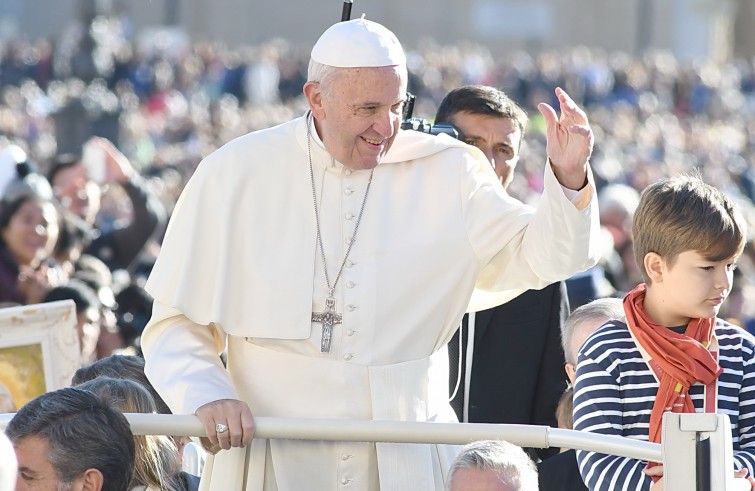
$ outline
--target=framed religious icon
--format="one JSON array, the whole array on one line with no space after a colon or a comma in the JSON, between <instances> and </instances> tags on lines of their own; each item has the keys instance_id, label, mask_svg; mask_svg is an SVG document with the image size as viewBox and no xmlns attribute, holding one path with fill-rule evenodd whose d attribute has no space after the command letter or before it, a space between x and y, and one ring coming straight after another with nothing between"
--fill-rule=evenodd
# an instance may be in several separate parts
<instances>
[{"instance_id":1,"label":"framed religious icon","mask_svg":"<svg viewBox=\"0 0 755 491\"><path fill-rule=\"evenodd\" d=\"M81 365L80 344L77 332L77 319L74 301L69 300L41 304L12 307L0 309L0 413L9 413L14 412L28 401L45 392L69 386L74 373Z\"/></svg>"}]
</instances>

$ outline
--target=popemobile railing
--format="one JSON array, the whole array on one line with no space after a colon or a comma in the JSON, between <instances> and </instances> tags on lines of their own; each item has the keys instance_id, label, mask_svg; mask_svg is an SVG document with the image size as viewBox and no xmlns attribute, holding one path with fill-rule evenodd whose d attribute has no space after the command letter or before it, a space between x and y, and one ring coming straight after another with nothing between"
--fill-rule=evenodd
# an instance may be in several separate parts
<instances>
[{"instance_id":1,"label":"popemobile railing","mask_svg":"<svg viewBox=\"0 0 755 491\"><path fill-rule=\"evenodd\" d=\"M734 479L731 431L728 416L720 414L668 414L664 415L663 445L620 437L540 426L503 424L410 422L316 419L296 419L265 417L255 417L255 438L373 442L465 444L477 440L502 439L524 447L546 448L551 447L572 448L648 461L664 462L664 490L669 491L725 491L750 490L749 484L743 479ZM151 434L198 437L205 436L204 428L194 415L126 414L134 434L143 435ZM14 414L0 414L0 429L4 429Z\"/></svg>"}]
</instances>

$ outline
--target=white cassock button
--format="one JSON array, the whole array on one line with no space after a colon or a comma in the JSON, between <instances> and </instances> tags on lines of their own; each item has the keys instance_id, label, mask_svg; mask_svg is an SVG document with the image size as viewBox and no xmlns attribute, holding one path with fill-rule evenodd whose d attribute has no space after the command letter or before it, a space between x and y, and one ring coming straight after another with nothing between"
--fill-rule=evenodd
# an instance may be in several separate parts
<instances>
[{"instance_id":1,"label":"white cassock button","mask_svg":"<svg viewBox=\"0 0 755 491\"><path fill-rule=\"evenodd\" d=\"M351 457L351 455L349 454L343 454L341 457L343 461L349 460Z\"/></svg>"},{"instance_id":2,"label":"white cassock button","mask_svg":"<svg viewBox=\"0 0 755 491\"><path fill-rule=\"evenodd\" d=\"M353 336L355 332L353 329L347 329L346 331L346 335L349 336Z\"/></svg>"},{"instance_id":3,"label":"white cassock button","mask_svg":"<svg viewBox=\"0 0 755 491\"><path fill-rule=\"evenodd\" d=\"M354 305L348 305L347 308L347 310L352 312L358 308Z\"/></svg>"},{"instance_id":4,"label":"white cassock button","mask_svg":"<svg viewBox=\"0 0 755 491\"><path fill-rule=\"evenodd\" d=\"M344 192L345 192L346 195L350 195L353 194L354 191L350 188L346 188Z\"/></svg>"},{"instance_id":5,"label":"white cassock button","mask_svg":"<svg viewBox=\"0 0 755 491\"><path fill-rule=\"evenodd\" d=\"M350 289L353 288L356 284L353 282L350 281L346 283L346 287Z\"/></svg>"},{"instance_id":6,"label":"white cassock button","mask_svg":"<svg viewBox=\"0 0 755 491\"><path fill-rule=\"evenodd\" d=\"M348 484L349 480L345 478L342 478L340 482L344 485Z\"/></svg>"},{"instance_id":7,"label":"white cassock button","mask_svg":"<svg viewBox=\"0 0 755 491\"><path fill-rule=\"evenodd\" d=\"M354 217L355 216L351 213L346 213L345 218L348 220L352 220Z\"/></svg>"},{"instance_id":8,"label":"white cassock button","mask_svg":"<svg viewBox=\"0 0 755 491\"><path fill-rule=\"evenodd\" d=\"M344 171L344 173L346 176L350 176L352 172L351 169L346 168Z\"/></svg>"},{"instance_id":9,"label":"white cassock button","mask_svg":"<svg viewBox=\"0 0 755 491\"><path fill-rule=\"evenodd\" d=\"M352 261L351 260L347 260L345 265L348 269L349 268L353 267L355 263Z\"/></svg>"},{"instance_id":10,"label":"white cassock button","mask_svg":"<svg viewBox=\"0 0 755 491\"><path fill-rule=\"evenodd\" d=\"M346 242L347 245L351 245L353 242L353 238L348 238L347 237Z\"/></svg>"},{"instance_id":11,"label":"white cassock button","mask_svg":"<svg viewBox=\"0 0 755 491\"><path fill-rule=\"evenodd\" d=\"M343 355L343 359L347 361L353 359L353 355L349 353L347 353Z\"/></svg>"}]
</instances>

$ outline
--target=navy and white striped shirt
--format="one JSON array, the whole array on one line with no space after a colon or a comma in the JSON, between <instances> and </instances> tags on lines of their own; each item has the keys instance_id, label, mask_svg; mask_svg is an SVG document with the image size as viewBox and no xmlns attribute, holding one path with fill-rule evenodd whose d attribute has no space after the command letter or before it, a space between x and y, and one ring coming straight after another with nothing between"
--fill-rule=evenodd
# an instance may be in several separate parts
<instances>
[{"instance_id":1,"label":"navy and white striped shirt","mask_svg":"<svg viewBox=\"0 0 755 491\"><path fill-rule=\"evenodd\" d=\"M574 399L574 428L578 430L648 441L649 422L658 387L655 377L637 348L626 324L618 321L610 321L593 333L580 349ZM755 338L750 333L716 318L715 334L719 344L719 364L724 370L718 380L718 413L728 414L731 420L735 464L736 468L747 467L750 476L755 474ZM582 478L590 490L648 490L652 481L642 471L648 463L628 458L577 450L577 457ZM690 395L697 412L703 412L704 387L698 383L690 388Z\"/></svg>"}]
</instances>

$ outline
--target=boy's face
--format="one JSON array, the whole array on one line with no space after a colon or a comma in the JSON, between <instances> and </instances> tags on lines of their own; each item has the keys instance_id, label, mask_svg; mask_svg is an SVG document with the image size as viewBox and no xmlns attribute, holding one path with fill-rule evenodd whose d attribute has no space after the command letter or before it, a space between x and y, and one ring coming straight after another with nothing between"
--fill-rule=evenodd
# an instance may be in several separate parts
<instances>
[{"instance_id":1,"label":"boy's face","mask_svg":"<svg viewBox=\"0 0 755 491\"><path fill-rule=\"evenodd\" d=\"M647 312L656 323L669 327L685 325L693 318L707 318L717 316L720 307L731 291L734 270L737 256L720 261L710 261L696 251L685 251L678 255L671 265L664 259L656 255L658 263L651 263L649 273L652 280L646 299L645 307Z\"/></svg>"}]
</instances>

